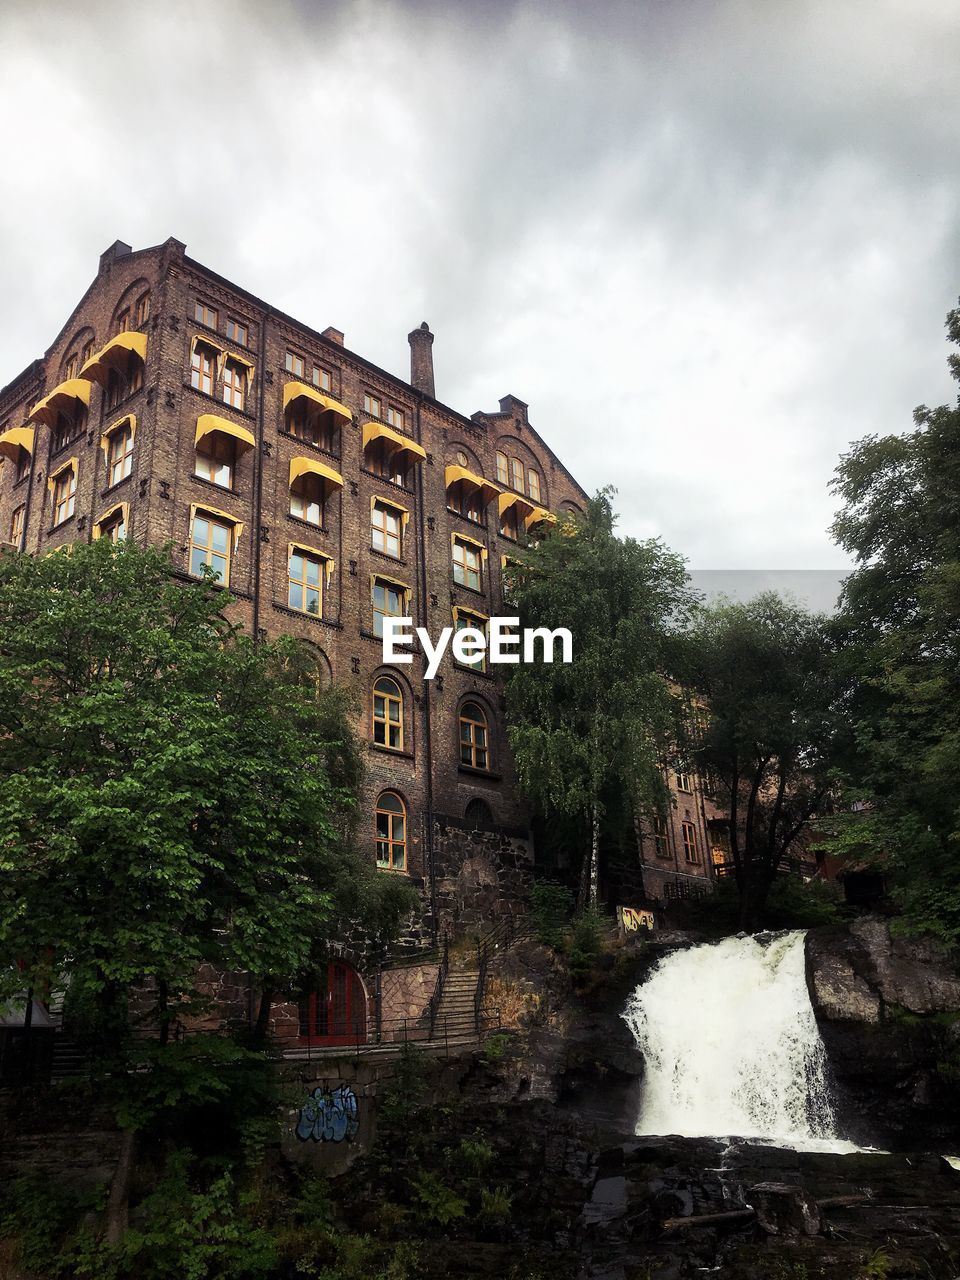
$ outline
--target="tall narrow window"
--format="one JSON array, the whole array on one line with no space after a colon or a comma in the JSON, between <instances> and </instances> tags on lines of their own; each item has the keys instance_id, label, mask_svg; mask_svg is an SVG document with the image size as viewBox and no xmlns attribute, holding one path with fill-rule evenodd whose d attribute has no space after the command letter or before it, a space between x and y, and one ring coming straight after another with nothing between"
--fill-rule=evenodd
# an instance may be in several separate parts
<instances>
[{"instance_id":1,"label":"tall narrow window","mask_svg":"<svg viewBox=\"0 0 960 1280\"><path fill-rule=\"evenodd\" d=\"M236 409L243 410L245 401L247 371L239 362L228 358L224 364L223 387L223 402Z\"/></svg>"},{"instance_id":2,"label":"tall narrow window","mask_svg":"<svg viewBox=\"0 0 960 1280\"><path fill-rule=\"evenodd\" d=\"M22 539L24 527L25 513L25 504L21 504L13 511L10 528L9 541L14 544L19 545Z\"/></svg>"},{"instance_id":3,"label":"tall narrow window","mask_svg":"<svg viewBox=\"0 0 960 1280\"><path fill-rule=\"evenodd\" d=\"M481 549L474 544L458 537L453 538L453 573L455 582L477 591L481 590L482 556Z\"/></svg>"},{"instance_id":4,"label":"tall narrow window","mask_svg":"<svg viewBox=\"0 0 960 1280\"><path fill-rule=\"evenodd\" d=\"M677 771L676 776L676 781L677 789L683 792L689 793L693 790L692 786L691 775L685 771Z\"/></svg>"},{"instance_id":5,"label":"tall narrow window","mask_svg":"<svg viewBox=\"0 0 960 1280\"><path fill-rule=\"evenodd\" d=\"M402 514L399 510L381 502L374 502L371 511L371 536L373 548L395 558L401 558Z\"/></svg>"},{"instance_id":6,"label":"tall narrow window","mask_svg":"<svg viewBox=\"0 0 960 1280\"><path fill-rule=\"evenodd\" d=\"M469 628L478 631L485 636L487 632L487 624L485 619L459 610L455 622L455 631L459 632ZM463 663L469 670L486 672L486 650L476 654L472 661Z\"/></svg>"},{"instance_id":7,"label":"tall narrow window","mask_svg":"<svg viewBox=\"0 0 960 1280\"><path fill-rule=\"evenodd\" d=\"M515 490L524 493L524 470L522 462L516 458L511 458L512 486Z\"/></svg>"},{"instance_id":8,"label":"tall narrow window","mask_svg":"<svg viewBox=\"0 0 960 1280\"><path fill-rule=\"evenodd\" d=\"M90 339L85 342L80 354L79 361L80 368L91 358L93 352L93 340Z\"/></svg>"},{"instance_id":9,"label":"tall narrow window","mask_svg":"<svg viewBox=\"0 0 960 1280\"><path fill-rule=\"evenodd\" d=\"M72 354L68 359L64 368L62 381L72 380L76 375L78 365L76 354Z\"/></svg>"},{"instance_id":10,"label":"tall narrow window","mask_svg":"<svg viewBox=\"0 0 960 1280\"><path fill-rule=\"evenodd\" d=\"M516 505L511 505L504 510L500 517L500 522L499 527L501 535L515 541L519 538L519 523Z\"/></svg>"},{"instance_id":11,"label":"tall narrow window","mask_svg":"<svg viewBox=\"0 0 960 1280\"><path fill-rule=\"evenodd\" d=\"M313 473L307 473L293 481L290 498L290 513L299 518L321 528L324 522L324 501L325 491L322 479Z\"/></svg>"},{"instance_id":12,"label":"tall narrow window","mask_svg":"<svg viewBox=\"0 0 960 1280\"><path fill-rule=\"evenodd\" d=\"M204 566L210 566L214 571L218 580L227 586L229 582L230 564L232 547L233 527L199 511L194 515L191 536L190 573L198 577L202 576Z\"/></svg>"},{"instance_id":13,"label":"tall narrow window","mask_svg":"<svg viewBox=\"0 0 960 1280\"><path fill-rule=\"evenodd\" d=\"M399 685L390 677L380 677L375 683L373 691L373 737L375 743L396 750L403 750L403 700Z\"/></svg>"},{"instance_id":14,"label":"tall narrow window","mask_svg":"<svg viewBox=\"0 0 960 1280\"><path fill-rule=\"evenodd\" d=\"M298 548L292 548L288 559L288 607L317 616L322 616L322 601L324 562L318 557Z\"/></svg>"},{"instance_id":15,"label":"tall narrow window","mask_svg":"<svg viewBox=\"0 0 960 1280\"><path fill-rule=\"evenodd\" d=\"M312 370L312 379L313 385L324 391L329 391L331 387L331 374L324 368L317 365L313 365Z\"/></svg>"},{"instance_id":16,"label":"tall narrow window","mask_svg":"<svg viewBox=\"0 0 960 1280\"><path fill-rule=\"evenodd\" d=\"M77 476L73 465L66 467L57 474L53 482L53 492L54 526L61 524L74 514L75 508Z\"/></svg>"},{"instance_id":17,"label":"tall narrow window","mask_svg":"<svg viewBox=\"0 0 960 1280\"><path fill-rule=\"evenodd\" d=\"M509 479L508 458L503 452L497 451L496 456L496 466L498 483L505 485L509 485Z\"/></svg>"},{"instance_id":18,"label":"tall narrow window","mask_svg":"<svg viewBox=\"0 0 960 1280\"><path fill-rule=\"evenodd\" d=\"M149 292L143 294L137 299L136 308L136 316L135 323L137 328L142 328L148 320L150 315L150 297Z\"/></svg>"},{"instance_id":19,"label":"tall narrow window","mask_svg":"<svg viewBox=\"0 0 960 1280\"><path fill-rule=\"evenodd\" d=\"M376 810L376 857L378 868L405 871L407 858L406 831L406 813L405 806L400 796L393 792L385 791L379 797Z\"/></svg>"},{"instance_id":20,"label":"tall narrow window","mask_svg":"<svg viewBox=\"0 0 960 1280\"><path fill-rule=\"evenodd\" d=\"M118 315L116 321L116 329L117 333L122 333L128 331L130 326L130 312L129 308L124 308Z\"/></svg>"},{"instance_id":21,"label":"tall narrow window","mask_svg":"<svg viewBox=\"0 0 960 1280\"><path fill-rule=\"evenodd\" d=\"M31 466L32 456L30 452L25 448L19 447L14 465L14 484L18 483L28 475Z\"/></svg>"},{"instance_id":22,"label":"tall narrow window","mask_svg":"<svg viewBox=\"0 0 960 1280\"><path fill-rule=\"evenodd\" d=\"M654 845L656 856L663 858L669 857L667 830L665 822L661 815L655 814L652 823Z\"/></svg>"},{"instance_id":23,"label":"tall narrow window","mask_svg":"<svg viewBox=\"0 0 960 1280\"><path fill-rule=\"evenodd\" d=\"M203 437L197 449L195 475L225 488L232 488L236 456L235 440L220 431L214 431Z\"/></svg>"},{"instance_id":24,"label":"tall narrow window","mask_svg":"<svg viewBox=\"0 0 960 1280\"><path fill-rule=\"evenodd\" d=\"M107 459L108 485L112 486L129 476L132 468L133 434L130 426L127 425L116 430L109 436Z\"/></svg>"},{"instance_id":25,"label":"tall narrow window","mask_svg":"<svg viewBox=\"0 0 960 1280\"><path fill-rule=\"evenodd\" d=\"M385 617L404 617L406 594L406 588L380 578L374 578L372 586L373 625L374 636L383 637L383 621Z\"/></svg>"},{"instance_id":26,"label":"tall narrow window","mask_svg":"<svg viewBox=\"0 0 960 1280\"><path fill-rule=\"evenodd\" d=\"M532 468L528 468L527 472L528 486L528 494L535 502L540 502L541 493L539 472Z\"/></svg>"},{"instance_id":27,"label":"tall narrow window","mask_svg":"<svg viewBox=\"0 0 960 1280\"><path fill-rule=\"evenodd\" d=\"M201 342L197 342L194 346L191 362L191 385L205 394L212 395L214 390L216 358L216 352L210 347Z\"/></svg>"},{"instance_id":28,"label":"tall narrow window","mask_svg":"<svg viewBox=\"0 0 960 1280\"><path fill-rule=\"evenodd\" d=\"M681 825L685 859L687 863L696 864L700 862L698 833L695 824L690 821L683 821Z\"/></svg>"},{"instance_id":29,"label":"tall narrow window","mask_svg":"<svg viewBox=\"0 0 960 1280\"><path fill-rule=\"evenodd\" d=\"M389 425L401 431L405 429L405 416L402 410L392 406L388 406L386 415L386 419Z\"/></svg>"},{"instance_id":30,"label":"tall narrow window","mask_svg":"<svg viewBox=\"0 0 960 1280\"><path fill-rule=\"evenodd\" d=\"M248 343L248 329L245 324L229 316L226 321L225 331L227 339L234 342L238 345L246 347Z\"/></svg>"},{"instance_id":31,"label":"tall narrow window","mask_svg":"<svg viewBox=\"0 0 960 1280\"><path fill-rule=\"evenodd\" d=\"M461 709L459 718L460 734L460 763L473 768L484 770L488 769L488 728L486 716L478 704L471 702L466 702Z\"/></svg>"},{"instance_id":32,"label":"tall narrow window","mask_svg":"<svg viewBox=\"0 0 960 1280\"><path fill-rule=\"evenodd\" d=\"M217 309L209 306L205 303L198 300L195 305L195 320L211 329L215 329L218 327L219 315Z\"/></svg>"}]
</instances>

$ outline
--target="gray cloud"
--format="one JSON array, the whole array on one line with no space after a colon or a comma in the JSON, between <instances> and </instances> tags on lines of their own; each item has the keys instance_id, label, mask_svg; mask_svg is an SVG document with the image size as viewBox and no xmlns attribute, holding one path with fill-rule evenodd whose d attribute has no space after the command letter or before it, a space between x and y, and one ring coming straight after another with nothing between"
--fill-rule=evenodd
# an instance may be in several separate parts
<instances>
[{"instance_id":1,"label":"gray cloud","mask_svg":"<svg viewBox=\"0 0 960 1280\"><path fill-rule=\"evenodd\" d=\"M941 340L943 315L960 291L959 21L953 0L808 1L571 4L271 3L35 5L8 1L0 12L0 112L8 123L0 219L2 381L46 347L94 273L98 253L117 236L139 247L175 234L193 256L319 328L335 323L359 352L403 374L407 330L426 316L434 329L439 394L468 414L510 391L530 402L533 422L588 488L616 482L624 531L664 538L699 567L830 568L843 563L825 532L834 508L826 487L838 453L862 433L907 430L913 405L953 397Z\"/></svg>"}]
</instances>

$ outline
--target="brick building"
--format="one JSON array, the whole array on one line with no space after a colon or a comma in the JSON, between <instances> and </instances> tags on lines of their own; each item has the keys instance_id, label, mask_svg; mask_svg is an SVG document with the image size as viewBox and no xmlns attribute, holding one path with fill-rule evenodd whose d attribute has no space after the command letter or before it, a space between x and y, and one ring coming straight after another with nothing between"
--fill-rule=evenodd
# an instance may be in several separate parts
<instances>
[{"instance_id":1,"label":"brick building","mask_svg":"<svg viewBox=\"0 0 960 1280\"><path fill-rule=\"evenodd\" d=\"M457 665L448 653L434 682L424 682L422 657L405 667L382 666L382 617L407 614L434 637L446 625L479 625L502 610L502 570L520 533L556 512L581 510L587 495L529 423L526 403L507 395L496 410L465 416L436 399L431 334L425 323L410 333L410 382L384 371L347 348L341 331L310 329L186 256L184 245L173 239L137 252L117 241L101 257L97 276L45 354L0 391L0 543L34 555L103 536L170 545L184 576L212 564L236 599L235 616L252 635L290 634L309 643L322 677L355 686L363 709L360 728L368 748L364 809L371 856L384 871L412 877L424 900L419 939L426 940L441 923L467 927L514 908L531 880L533 849L503 726L501 690L492 672ZM680 788L676 819L666 836L640 837L641 859L656 871L708 877L706 826L698 820L698 862L692 865L685 805L699 802ZM656 874L650 890L664 896Z\"/></svg>"}]
</instances>

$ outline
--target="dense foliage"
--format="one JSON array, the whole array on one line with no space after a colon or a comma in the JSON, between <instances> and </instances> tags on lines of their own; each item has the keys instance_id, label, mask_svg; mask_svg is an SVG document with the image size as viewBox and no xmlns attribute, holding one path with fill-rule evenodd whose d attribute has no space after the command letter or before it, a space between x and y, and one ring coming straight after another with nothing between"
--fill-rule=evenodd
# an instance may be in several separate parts
<instances>
[{"instance_id":1,"label":"dense foliage","mask_svg":"<svg viewBox=\"0 0 960 1280\"><path fill-rule=\"evenodd\" d=\"M881 862L888 867L909 922L954 944L960 941L960 656L960 408L921 406L915 413L915 429L907 434L862 439L840 460L834 486L843 503L832 530L838 542L855 557L856 567L845 584L839 628L844 647L850 734L842 761L849 783L848 798L857 808L844 822L837 844L852 856ZM960 344L960 309L947 318L948 339ZM960 355L949 356L953 374L960 379Z\"/></svg>"}]
</instances>

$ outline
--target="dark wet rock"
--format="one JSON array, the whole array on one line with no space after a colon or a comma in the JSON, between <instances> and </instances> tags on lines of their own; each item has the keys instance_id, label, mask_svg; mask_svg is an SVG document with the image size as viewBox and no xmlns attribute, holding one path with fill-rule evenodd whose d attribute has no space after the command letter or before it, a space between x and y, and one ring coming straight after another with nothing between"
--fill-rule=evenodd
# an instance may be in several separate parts
<instances>
[{"instance_id":1,"label":"dark wet rock","mask_svg":"<svg viewBox=\"0 0 960 1280\"><path fill-rule=\"evenodd\" d=\"M809 1193L795 1183L775 1182L755 1183L750 1192L750 1203L756 1213L758 1224L767 1234L781 1236L818 1235L821 1230L821 1219L816 1200Z\"/></svg>"}]
</instances>

